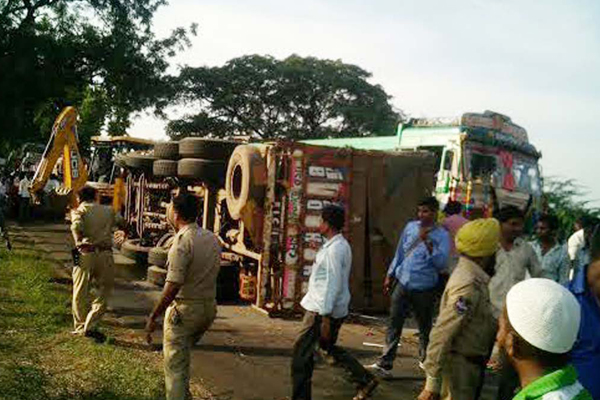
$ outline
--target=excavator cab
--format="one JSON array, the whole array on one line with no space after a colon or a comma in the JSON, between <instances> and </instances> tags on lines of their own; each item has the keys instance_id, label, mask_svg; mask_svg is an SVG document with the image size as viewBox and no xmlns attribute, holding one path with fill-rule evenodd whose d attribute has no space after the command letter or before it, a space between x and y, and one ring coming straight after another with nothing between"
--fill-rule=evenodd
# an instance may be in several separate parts
<instances>
[{"instance_id":1,"label":"excavator cab","mask_svg":"<svg viewBox=\"0 0 600 400\"><path fill-rule=\"evenodd\" d=\"M117 161L120 155L133 151L153 149L154 141L126 136L94 136L91 140L91 158L89 170L89 180L87 184L94 187L98 191L101 203L108 204L112 204L116 212L120 212L125 200L124 175L125 171Z\"/></svg>"}]
</instances>

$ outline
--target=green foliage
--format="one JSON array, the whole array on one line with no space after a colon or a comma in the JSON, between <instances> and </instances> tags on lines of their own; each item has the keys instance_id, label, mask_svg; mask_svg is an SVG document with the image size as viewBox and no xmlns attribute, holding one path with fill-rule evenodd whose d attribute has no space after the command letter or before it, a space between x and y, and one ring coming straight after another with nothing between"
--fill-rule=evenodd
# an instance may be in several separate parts
<instances>
[{"instance_id":1,"label":"green foliage","mask_svg":"<svg viewBox=\"0 0 600 400\"><path fill-rule=\"evenodd\" d=\"M23 400L37 400L41 399L56 400L79 399L100 400L117 399L140 400L164 399L164 382L161 369L151 353L129 346L99 345L86 338L72 336L68 333L72 328L69 287L52 282L52 265L37 256L21 253L9 253L0 249L0 399Z\"/></svg>"},{"instance_id":2,"label":"green foliage","mask_svg":"<svg viewBox=\"0 0 600 400\"><path fill-rule=\"evenodd\" d=\"M170 79L167 73L170 58L190 44L188 34L195 34L196 26L189 30L178 28L166 39L157 39L151 31L152 18L158 7L167 3L162 0L0 0L0 132L0 148L13 147L27 141L45 141L55 118L64 106L73 105L82 110L82 135L87 138L99 132L93 130L105 127L112 134L124 134L129 126L129 116L134 112L160 105L170 89Z\"/></svg>"},{"instance_id":3,"label":"green foliage","mask_svg":"<svg viewBox=\"0 0 600 400\"><path fill-rule=\"evenodd\" d=\"M86 148L89 143L87 142L89 138L100 133L106 122L106 119L110 109L108 98L106 91L101 87L96 88L92 87L88 87L85 91L84 96L79 111L81 122L78 127L78 133L80 137L80 148Z\"/></svg>"},{"instance_id":4,"label":"green foliage","mask_svg":"<svg viewBox=\"0 0 600 400\"><path fill-rule=\"evenodd\" d=\"M371 74L357 66L336 61L293 55L281 61L269 56L251 55L233 59L221 67L184 68L175 84L175 98L196 108L198 112L168 123L168 134L175 139L187 136L212 136L247 135L262 139L284 138L301 139L352 136L386 135L394 132L401 116L389 103L389 97L381 86L368 83Z\"/></svg>"},{"instance_id":5,"label":"green foliage","mask_svg":"<svg viewBox=\"0 0 600 400\"><path fill-rule=\"evenodd\" d=\"M600 217L600 208L591 206L591 201L581 200L586 194L585 190L573 179L563 180L555 178L547 178L544 182L544 197L547 211L557 216L560 224L559 236L562 240L566 240L569 235L573 233L573 226L576 221L581 218L585 220L592 220Z\"/></svg>"}]
</instances>

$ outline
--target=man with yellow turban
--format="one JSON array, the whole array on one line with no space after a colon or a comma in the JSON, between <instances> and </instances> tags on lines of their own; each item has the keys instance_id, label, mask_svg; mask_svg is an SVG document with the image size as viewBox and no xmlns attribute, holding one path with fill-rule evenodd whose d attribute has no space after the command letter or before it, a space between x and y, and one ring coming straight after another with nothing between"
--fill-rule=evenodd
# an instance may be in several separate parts
<instances>
[{"instance_id":1,"label":"man with yellow turban","mask_svg":"<svg viewBox=\"0 0 600 400\"><path fill-rule=\"evenodd\" d=\"M473 400L479 398L487 360L494 343L497 329L497 322L494 316L488 289L489 282L494 270L495 256L499 243L500 229L498 221L494 219L479 219L468 223L459 230L455 240L456 248L460 258L448 282L442 297L438 319L431 333L424 365L427 377L425 386L418 400L436 400L441 398L450 400Z\"/></svg>"}]
</instances>

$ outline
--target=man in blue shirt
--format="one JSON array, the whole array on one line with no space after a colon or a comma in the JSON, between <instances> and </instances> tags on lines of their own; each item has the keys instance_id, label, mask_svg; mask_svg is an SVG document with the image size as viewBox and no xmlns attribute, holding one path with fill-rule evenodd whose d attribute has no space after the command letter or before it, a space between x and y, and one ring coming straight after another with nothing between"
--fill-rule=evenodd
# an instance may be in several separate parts
<instances>
[{"instance_id":1,"label":"man in blue shirt","mask_svg":"<svg viewBox=\"0 0 600 400\"><path fill-rule=\"evenodd\" d=\"M399 241L395 256L390 265L384 283L384 294L391 293L390 316L386 339L386 345L382 355L375 364L368 367L382 377L390 377L404 323L411 308L418 322L420 343L419 353L420 363L425 359L429 335L431 331L437 285L440 273L446 268L450 250L450 236L444 228L436 225L436 218L439 208L439 204L435 197L428 197L419 204L417 214L418 220L407 223Z\"/></svg>"},{"instance_id":2,"label":"man in blue shirt","mask_svg":"<svg viewBox=\"0 0 600 400\"><path fill-rule=\"evenodd\" d=\"M590 393L594 399L600 399L600 279L600 224L593 229L590 241L590 252L592 260L590 264L581 268L567 287L574 294L581 306L581 323L577 340L571 354L573 364L578 372L580 382Z\"/></svg>"}]
</instances>

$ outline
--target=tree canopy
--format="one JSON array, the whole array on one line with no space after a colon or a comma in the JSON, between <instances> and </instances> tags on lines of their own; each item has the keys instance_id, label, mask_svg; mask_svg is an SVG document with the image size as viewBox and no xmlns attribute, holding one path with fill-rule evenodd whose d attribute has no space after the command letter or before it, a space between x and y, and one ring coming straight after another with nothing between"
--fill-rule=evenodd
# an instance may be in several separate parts
<instances>
[{"instance_id":1,"label":"tree canopy","mask_svg":"<svg viewBox=\"0 0 600 400\"><path fill-rule=\"evenodd\" d=\"M174 138L189 136L212 136L219 137L241 135L262 139L284 138L301 139L349 136L387 135L393 132L402 115L393 109L389 102L390 98L382 87L368 82L371 74L357 66L336 61L293 55L281 61L269 56L249 55L233 59L219 67L184 68L176 82L176 100L194 109L196 113L191 113L168 124L168 134Z\"/></svg>"},{"instance_id":2,"label":"tree canopy","mask_svg":"<svg viewBox=\"0 0 600 400\"><path fill-rule=\"evenodd\" d=\"M188 29L178 28L167 38L157 39L151 29L153 14L166 0L0 0L0 108L0 151L28 141L38 140L49 135L53 121L64 106L73 105L79 109L81 118L80 137L84 141L104 128L111 134L123 134L129 126L131 113L155 106L159 108L172 85L167 72L169 58L189 45L188 34L195 34L195 25Z\"/></svg>"},{"instance_id":3,"label":"tree canopy","mask_svg":"<svg viewBox=\"0 0 600 400\"><path fill-rule=\"evenodd\" d=\"M582 200L586 194L582 187L576 181L572 179L565 180L556 178L546 178L544 184L544 196L546 204L546 211L556 216L559 221L559 236L562 240L566 240L573 231L574 223L579 219L586 221L596 221L600 216L600 209L591 205L591 201Z\"/></svg>"}]
</instances>

